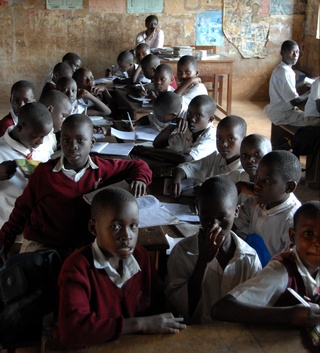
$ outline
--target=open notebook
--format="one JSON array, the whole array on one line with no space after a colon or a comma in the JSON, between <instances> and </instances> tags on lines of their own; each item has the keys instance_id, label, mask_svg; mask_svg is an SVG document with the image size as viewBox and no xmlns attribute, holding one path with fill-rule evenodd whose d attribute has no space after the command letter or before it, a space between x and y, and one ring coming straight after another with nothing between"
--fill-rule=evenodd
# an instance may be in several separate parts
<instances>
[{"instance_id":1,"label":"open notebook","mask_svg":"<svg viewBox=\"0 0 320 353\"><path fill-rule=\"evenodd\" d=\"M116 143L100 142L96 142L92 148L91 147L91 152L101 154L107 155L128 156L134 146L134 143Z\"/></svg>"},{"instance_id":2,"label":"open notebook","mask_svg":"<svg viewBox=\"0 0 320 353\"><path fill-rule=\"evenodd\" d=\"M134 141L136 140L153 141L155 138L159 133L159 132L155 127L145 126L137 126L134 131L121 131L111 127L111 135L123 140L130 140Z\"/></svg>"}]
</instances>

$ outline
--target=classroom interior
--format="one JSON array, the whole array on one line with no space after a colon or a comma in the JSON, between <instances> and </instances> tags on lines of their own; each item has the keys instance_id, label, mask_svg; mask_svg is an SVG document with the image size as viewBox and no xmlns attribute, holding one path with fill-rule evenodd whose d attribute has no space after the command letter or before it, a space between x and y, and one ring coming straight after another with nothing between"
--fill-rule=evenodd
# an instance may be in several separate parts
<instances>
[{"instance_id":1,"label":"classroom interior","mask_svg":"<svg viewBox=\"0 0 320 353\"><path fill-rule=\"evenodd\" d=\"M91 70L96 78L103 77L106 68L115 63L117 55L123 50L132 49L135 43L135 34L143 30L146 13L127 13L125 0L83 0L83 10L71 11L47 11L44 0L27 0L25 1L0 1L0 33L2 70L0 70L0 117L6 116L10 108L9 97L12 84L18 80L25 79L32 82L40 89L47 74L66 52L74 52L80 55L85 66ZM231 113L243 117L248 123L248 134L257 133L270 137L271 131L271 123L264 113L263 108L268 102L268 83L272 70L280 61L279 49L282 42L287 39L293 39L299 43L301 54L296 68L311 77L319 77L320 65L320 40L315 37L319 13L319 0L286 0L286 4L292 7L292 14L269 15L270 26L268 40L266 44L267 54L265 58L243 58L237 49L226 38L224 45L215 47L215 52L233 58L232 104ZM210 1L202 0L195 1L163 0L163 12L158 14L159 24L165 34L165 46L184 45L195 46L195 20L197 13L209 10L223 10L223 1L219 0ZM295 193L300 202L320 199L319 189L309 187L305 184L304 173ZM16 352L38 352L33 348L23 348ZM226 88L223 90L223 104L226 99ZM303 168L306 158L301 157Z\"/></svg>"}]
</instances>

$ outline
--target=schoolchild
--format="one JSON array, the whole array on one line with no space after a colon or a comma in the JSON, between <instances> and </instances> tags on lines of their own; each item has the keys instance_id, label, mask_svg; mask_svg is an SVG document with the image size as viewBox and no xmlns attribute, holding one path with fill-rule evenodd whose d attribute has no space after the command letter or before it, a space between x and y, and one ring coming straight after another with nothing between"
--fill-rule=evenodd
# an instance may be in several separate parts
<instances>
[{"instance_id":1,"label":"schoolchild","mask_svg":"<svg viewBox=\"0 0 320 353\"><path fill-rule=\"evenodd\" d=\"M63 62L67 63L72 69L73 74L75 71L81 67L82 63L80 56L77 54L72 52L68 52L63 56L62 61Z\"/></svg>"},{"instance_id":2,"label":"schoolchild","mask_svg":"<svg viewBox=\"0 0 320 353\"><path fill-rule=\"evenodd\" d=\"M57 83L56 89L63 93L69 98L72 105L72 109L71 114L80 114L85 112L85 107L81 105L78 104L77 95L78 90L76 81L72 78L66 77L62 78L60 78Z\"/></svg>"},{"instance_id":3,"label":"schoolchild","mask_svg":"<svg viewBox=\"0 0 320 353\"><path fill-rule=\"evenodd\" d=\"M59 62L61 63L56 64L53 70L51 81L46 82L46 83L43 88L42 91L41 95L46 92L50 90L56 89L56 84L58 80L62 77L72 77L73 72L71 66L64 62Z\"/></svg>"}]
</instances>

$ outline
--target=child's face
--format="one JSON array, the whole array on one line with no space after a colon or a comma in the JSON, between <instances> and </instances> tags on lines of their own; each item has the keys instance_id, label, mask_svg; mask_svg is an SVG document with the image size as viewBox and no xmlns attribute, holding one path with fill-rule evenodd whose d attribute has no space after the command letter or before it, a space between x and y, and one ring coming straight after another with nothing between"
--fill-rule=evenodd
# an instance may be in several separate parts
<instances>
[{"instance_id":1,"label":"child's face","mask_svg":"<svg viewBox=\"0 0 320 353\"><path fill-rule=\"evenodd\" d=\"M89 153L94 143L93 137L92 136L93 132L87 124L83 123L79 123L73 127L64 126L61 131L61 146L63 153L65 157L64 164L67 169L72 169L76 171L80 170L84 167L87 162Z\"/></svg>"},{"instance_id":2,"label":"child's face","mask_svg":"<svg viewBox=\"0 0 320 353\"><path fill-rule=\"evenodd\" d=\"M290 192L288 190L288 182L284 181L282 176L277 173L271 165L267 165L262 162L259 163L256 173L254 184L254 192L256 200L260 204L266 205L267 209L269 209L278 205L285 201L289 196Z\"/></svg>"},{"instance_id":3,"label":"child's face","mask_svg":"<svg viewBox=\"0 0 320 353\"><path fill-rule=\"evenodd\" d=\"M93 85L94 79L94 77L91 71L87 70L85 70L82 77L81 77L77 83L78 88L86 89L86 90L90 92Z\"/></svg>"},{"instance_id":4,"label":"child's face","mask_svg":"<svg viewBox=\"0 0 320 353\"><path fill-rule=\"evenodd\" d=\"M187 115L188 125L189 130L193 133L196 133L204 130L208 125L208 124L213 118L208 112L205 108L206 107L196 104L189 104Z\"/></svg>"},{"instance_id":5,"label":"child's face","mask_svg":"<svg viewBox=\"0 0 320 353\"><path fill-rule=\"evenodd\" d=\"M228 164L232 162L239 158L241 142L242 142L243 138L240 127L238 126L224 126L220 128L218 124L216 138L217 148L222 157L227 160Z\"/></svg>"},{"instance_id":6,"label":"child's face","mask_svg":"<svg viewBox=\"0 0 320 353\"><path fill-rule=\"evenodd\" d=\"M35 125L27 122L21 122L23 123L18 123L17 128L17 129L19 136L19 140L25 147L30 148L36 149L38 147L43 143L43 139L50 133L53 127L53 124L51 123L45 125L39 124Z\"/></svg>"},{"instance_id":7,"label":"child's face","mask_svg":"<svg viewBox=\"0 0 320 353\"><path fill-rule=\"evenodd\" d=\"M74 60L67 61L67 62L72 69L72 71L73 73L81 67L81 60L79 59L72 59Z\"/></svg>"},{"instance_id":8,"label":"child's face","mask_svg":"<svg viewBox=\"0 0 320 353\"><path fill-rule=\"evenodd\" d=\"M309 216L305 214L301 214L298 218L295 225L295 229L290 229L290 237L292 241L296 244L296 248L299 256L301 260L311 274L316 272L320 266L320 216L315 217Z\"/></svg>"},{"instance_id":9,"label":"child's face","mask_svg":"<svg viewBox=\"0 0 320 353\"><path fill-rule=\"evenodd\" d=\"M197 70L192 63L186 63L184 64L178 63L177 71L177 75L178 81L182 82L187 79L192 77L196 77L198 75L198 71Z\"/></svg>"},{"instance_id":10,"label":"child's face","mask_svg":"<svg viewBox=\"0 0 320 353\"><path fill-rule=\"evenodd\" d=\"M289 49L282 52L281 53L282 57L282 61L284 62L288 65L294 65L297 63L299 56L300 53L299 48L297 45L294 45L293 47Z\"/></svg>"},{"instance_id":11,"label":"child's face","mask_svg":"<svg viewBox=\"0 0 320 353\"><path fill-rule=\"evenodd\" d=\"M155 69L157 68L150 66L146 65L142 65L144 66L141 66L143 73L146 78L150 79L150 80L154 78Z\"/></svg>"},{"instance_id":12,"label":"child's face","mask_svg":"<svg viewBox=\"0 0 320 353\"><path fill-rule=\"evenodd\" d=\"M121 72L126 72L130 70L132 67L133 65L134 64L127 61L119 62L118 60L117 64L118 63L119 68Z\"/></svg>"},{"instance_id":13,"label":"child's face","mask_svg":"<svg viewBox=\"0 0 320 353\"><path fill-rule=\"evenodd\" d=\"M54 105L51 110L49 108L53 120L53 124L54 132L57 132L61 130L61 127L64 120L71 114L72 108L71 102L64 100L59 103Z\"/></svg>"},{"instance_id":14,"label":"child's face","mask_svg":"<svg viewBox=\"0 0 320 353\"><path fill-rule=\"evenodd\" d=\"M151 54L144 48L140 48L136 49L136 58L138 62L139 64L143 58L149 54Z\"/></svg>"},{"instance_id":15,"label":"child's face","mask_svg":"<svg viewBox=\"0 0 320 353\"><path fill-rule=\"evenodd\" d=\"M159 72L156 71L154 74L153 82L157 91L161 93L167 91L169 87L173 80L172 75L170 75L167 71L163 70L162 70Z\"/></svg>"},{"instance_id":16,"label":"child's face","mask_svg":"<svg viewBox=\"0 0 320 353\"><path fill-rule=\"evenodd\" d=\"M62 87L61 88L61 92L68 96L72 104L77 98L77 85L75 81L73 80L68 82Z\"/></svg>"},{"instance_id":17,"label":"child's face","mask_svg":"<svg viewBox=\"0 0 320 353\"><path fill-rule=\"evenodd\" d=\"M243 168L249 176L251 181L253 181L260 161L264 155L270 152L269 145L262 140L252 141L247 143L243 142L240 149L240 158L241 164Z\"/></svg>"},{"instance_id":18,"label":"child's face","mask_svg":"<svg viewBox=\"0 0 320 353\"><path fill-rule=\"evenodd\" d=\"M28 103L35 102L34 93L32 89L28 87L23 87L25 88L19 88L13 91L11 97L10 96L10 101L13 111L16 116L18 116L19 111L22 106Z\"/></svg>"},{"instance_id":19,"label":"child's face","mask_svg":"<svg viewBox=\"0 0 320 353\"><path fill-rule=\"evenodd\" d=\"M227 196L222 199L217 199L213 200L211 196L202 196L199 200L198 205L200 222L203 229L209 226L217 225L221 227L221 236L226 236L230 234L230 231L233 225L234 219L237 213L237 206L232 198Z\"/></svg>"},{"instance_id":20,"label":"child's face","mask_svg":"<svg viewBox=\"0 0 320 353\"><path fill-rule=\"evenodd\" d=\"M111 263L113 265L117 265L120 259L126 259L131 256L135 248L138 236L138 232L139 212L137 204L134 202L125 202L122 204L113 205L108 208L106 208L104 213L99 215L95 220L90 220L89 227L93 235L95 235L97 239L97 243L102 252Z\"/></svg>"}]
</instances>

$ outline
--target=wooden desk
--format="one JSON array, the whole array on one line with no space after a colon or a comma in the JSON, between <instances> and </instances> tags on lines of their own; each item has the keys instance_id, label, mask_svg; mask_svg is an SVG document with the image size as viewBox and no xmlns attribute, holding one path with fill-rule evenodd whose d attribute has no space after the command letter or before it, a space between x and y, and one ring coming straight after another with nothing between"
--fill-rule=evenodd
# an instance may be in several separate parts
<instances>
[{"instance_id":1,"label":"wooden desk","mask_svg":"<svg viewBox=\"0 0 320 353\"><path fill-rule=\"evenodd\" d=\"M219 109L223 114L227 115L231 115L232 91L232 84L233 66L234 60L230 58L223 55L218 55L217 59L207 60L198 60L199 78L202 75L206 76L215 75L218 77L218 75L227 75L227 89L226 110L223 106L217 105L217 109ZM174 74L176 75L177 71L177 61L173 61L161 59L161 63L167 64L171 66Z\"/></svg>"},{"instance_id":2,"label":"wooden desk","mask_svg":"<svg viewBox=\"0 0 320 353\"><path fill-rule=\"evenodd\" d=\"M172 353L223 353L227 352L238 353L298 353L317 352L312 348L308 349L304 344L304 338L301 337L300 329L295 328L262 326L217 322L210 325L199 325L189 326L184 330L177 334L167 335L141 335L141 334L122 336L118 340L100 345L78 350L62 350L47 342L44 351L46 353L127 353L147 353L151 352Z\"/></svg>"}]
</instances>

